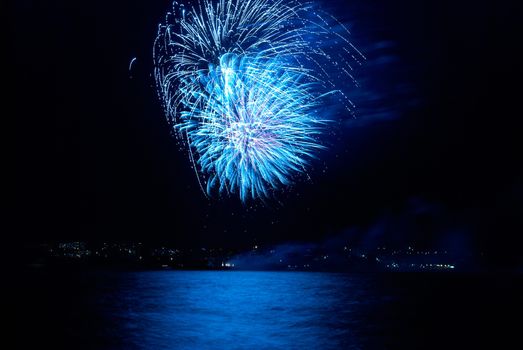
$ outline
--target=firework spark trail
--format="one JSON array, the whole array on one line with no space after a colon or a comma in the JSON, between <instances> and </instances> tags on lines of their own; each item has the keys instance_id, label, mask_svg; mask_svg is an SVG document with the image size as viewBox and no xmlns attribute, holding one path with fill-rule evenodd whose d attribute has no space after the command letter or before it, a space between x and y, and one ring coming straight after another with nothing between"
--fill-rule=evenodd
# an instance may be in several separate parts
<instances>
[{"instance_id":1,"label":"firework spark trail","mask_svg":"<svg viewBox=\"0 0 523 350\"><path fill-rule=\"evenodd\" d=\"M321 106L327 96L337 95L341 105L350 111L353 104L337 86L336 82L351 79L352 62L358 63L365 58L348 40L348 30L331 16L320 11L312 3L286 2L279 0L198 0L195 6L173 3L173 13L168 13L165 23L160 25L154 48L155 75L160 96L163 102L168 119L187 147L202 189L209 195L215 187L219 192L238 193L241 200L269 197L273 190L293 183L293 177L306 172L308 162L323 146L318 139L330 118L321 115ZM334 50L340 44L343 50Z\"/></svg>"}]
</instances>

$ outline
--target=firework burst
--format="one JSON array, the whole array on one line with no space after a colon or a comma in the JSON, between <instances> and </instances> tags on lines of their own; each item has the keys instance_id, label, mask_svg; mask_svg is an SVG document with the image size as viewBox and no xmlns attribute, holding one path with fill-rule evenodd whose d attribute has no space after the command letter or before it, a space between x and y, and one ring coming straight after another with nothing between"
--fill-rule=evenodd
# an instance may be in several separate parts
<instances>
[{"instance_id":1,"label":"firework burst","mask_svg":"<svg viewBox=\"0 0 523 350\"><path fill-rule=\"evenodd\" d=\"M215 188L221 193L238 193L243 202L251 198L265 198L282 185L291 185L295 176L307 173L308 160L324 147L320 141L322 131L329 118L323 115L320 107L327 97L336 95L340 104L350 111L352 104L336 86L335 81L351 79L352 64L364 59L347 39L348 31L339 22L315 9L314 4L286 3L280 0L217 0L201 0L193 6L174 3L173 12L168 13L165 23L160 25L154 48L155 75L159 92L168 118L177 134L187 147L202 189L209 195Z\"/></svg>"}]
</instances>

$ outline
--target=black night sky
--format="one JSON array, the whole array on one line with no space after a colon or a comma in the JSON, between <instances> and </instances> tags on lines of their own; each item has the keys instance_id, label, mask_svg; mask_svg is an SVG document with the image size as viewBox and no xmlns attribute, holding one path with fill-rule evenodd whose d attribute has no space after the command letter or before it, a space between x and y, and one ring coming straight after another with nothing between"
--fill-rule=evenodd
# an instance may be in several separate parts
<instances>
[{"instance_id":1,"label":"black night sky","mask_svg":"<svg viewBox=\"0 0 523 350\"><path fill-rule=\"evenodd\" d=\"M152 78L152 43L171 1L48 1L22 0L7 2L4 54L8 61L3 67L10 81L4 118L15 123L15 133L7 148L14 152L15 178L7 214L13 225L3 233L25 243L59 240L131 240L159 242L188 246L220 246L239 247L300 241L323 241L342 236L358 243L416 244L420 246L453 248L463 253L484 254L488 266L519 268L523 265L523 182L521 102L521 9L517 1L473 1L365 0L328 2L336 15L350 25L353 43L367 55L367 62L354 73L361 85L352 98L358 107L355 120L348 117L329 142L330 146L313 165L312 179L280 193L267 204L252 202L244 207L236 197L207 199L200 190L187 155L171 135ZM128 62L137 57L130 72Z\"/></svg>"}]
</instances>

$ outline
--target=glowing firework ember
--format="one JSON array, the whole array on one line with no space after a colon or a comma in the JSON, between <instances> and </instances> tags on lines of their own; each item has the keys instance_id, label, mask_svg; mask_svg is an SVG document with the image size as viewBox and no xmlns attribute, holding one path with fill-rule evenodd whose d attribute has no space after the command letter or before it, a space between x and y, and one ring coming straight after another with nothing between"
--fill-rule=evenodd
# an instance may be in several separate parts
<instances>
[{"instance_id":1,"label":"glowing firework ember","mask_svg":"<svg viewBox=\"0 0 523 350\"><path fill-rule=\"evenodd\" d=\"M155 75L159 92L168 118L180 138L187 146L202 189L209 195L216 187L220 193L238 193L243 202L251 198L265 198L282 185L289 185L297 175L306 174L308 162L323 146L320 142L321 133L329 119L321 107L327 103L328 96L338 96L338 104L350 111L352 104L334 82L351 79L352 62L357 64L364 58L347 39L348 32L344 26L309 3L303 4L297 2L285 3L280 0L201 0L192 6L174 3L173 12L168 14L165 23L160 26L154 49Z\"/></svg>"}]
</instances>

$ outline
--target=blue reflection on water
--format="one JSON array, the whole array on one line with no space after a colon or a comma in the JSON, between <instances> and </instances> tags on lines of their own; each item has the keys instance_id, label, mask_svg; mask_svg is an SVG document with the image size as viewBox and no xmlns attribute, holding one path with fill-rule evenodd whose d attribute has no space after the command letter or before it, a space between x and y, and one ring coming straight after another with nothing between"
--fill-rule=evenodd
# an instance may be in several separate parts
<instances>
[{"instance_id":1,"label":"blue reflection on water","mask_svg":"<svg viewBox=\"0 0 523 350\"><path fill-rule=\"evenodd\" d=\"M362 307L371 302L365 280L357 276L322 273L173 271L157 271L105 275L95 306L109 323L103 338L111 340L114 348L167 349L318 349L361 349L365 340L353 330L366 328L360 316Z\"/></svg>"}]
</instances>

